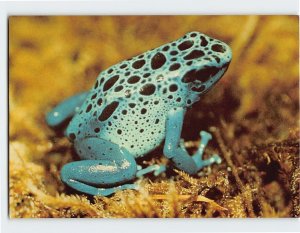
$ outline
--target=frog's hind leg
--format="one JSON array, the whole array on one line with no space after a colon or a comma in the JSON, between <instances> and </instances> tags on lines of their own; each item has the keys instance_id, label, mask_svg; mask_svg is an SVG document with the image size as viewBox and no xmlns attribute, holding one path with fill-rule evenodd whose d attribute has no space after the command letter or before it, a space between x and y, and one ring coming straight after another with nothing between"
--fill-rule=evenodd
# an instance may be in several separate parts
<instances>
[{"instance_id":1,"label":"frog's hind leg","mask_svg":"<svg viewBox=\"0 0 300 233\"><path fill-rule=\"evenodd\" d=\"M70 118L78 111L80 106L82 105L86 98L89 92L85 92L78 94L69 98L65 100L59 104L46 115L46 120L47 124L51 127L56 127L60 125L65 121Z\"/></svg>"},{"instance_id":2,"label":"frog's hind leg","mask_svg":"<svg viewBox=\"0 0 300 233\"><path fill-rule=\"evenodd\" d=\"M92 195L96 195L107 196L119 190L130 189L135 189L138 187L133 184L124 184L132 180L136 177L137 166L134 157L126 149L122 148L115 144L99 138L91 138L87 138L74 143L76 150L83 160L69 163L64 166L61 171L61 178L64 183L78 191Z\"/></svg>"},{"instance_id":3,"label":"frog's hind leg","mask_svg":"<svg viewBox=\"0 0 300 233\"><path fill-rule=\"evenodd\" d=\"M216 154L207 160L203 160L202 157L205 147L211 136L207 133L201 133L202 140L198 151L195 155L191 156L189 155L184 147L182 142L180 138L185 111L185 110L181 108L177 108L172 110L169 112L166 124L166 136L164 148L164 152L165 156L171 159L174 163L176 167L190 174L194 174L198 172L202 167L210 165L214 163L219 163L220 159Z\"/></svg>"}]
</instances>

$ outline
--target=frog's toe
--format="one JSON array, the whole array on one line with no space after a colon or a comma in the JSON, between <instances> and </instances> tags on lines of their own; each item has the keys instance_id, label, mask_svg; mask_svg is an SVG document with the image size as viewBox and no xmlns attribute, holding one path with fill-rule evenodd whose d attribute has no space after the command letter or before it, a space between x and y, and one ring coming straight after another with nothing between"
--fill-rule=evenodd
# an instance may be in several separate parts
<instances>
[{"instance_id":1,"label":"frog's toe","mask_svg":"<svg viewBox=\"0 0 300 233\"><path fill-rule=\"evenodd\" d=\"M212 163L214 163L221 164L222 160L220 156L218 154L214 154L210 159Z\"/></svg>"},{"instance_id":2,"label":"frog's toe","mask_svg":"<svg viewBox=\"0 0 300 233\"><path fill-rule=\"evenodd\" d=\"M164 165L156 165L158 166L157 170L154 171L154 175L157 176L158 176L162 173L166 171L166 166Z\"/></svg>"}]
</instances>

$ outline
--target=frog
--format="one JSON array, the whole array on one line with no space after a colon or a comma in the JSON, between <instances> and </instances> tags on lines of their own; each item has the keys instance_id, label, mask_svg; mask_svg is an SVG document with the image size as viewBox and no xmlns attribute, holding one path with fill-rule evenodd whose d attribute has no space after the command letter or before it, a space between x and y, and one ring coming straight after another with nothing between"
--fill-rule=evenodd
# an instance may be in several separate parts
<instances>
[{"instance_id":1,"label":"frog","mask_svg":"<svg viewBox=\"0 0 300 233\"><path fill-rule=\"evenodd\" d=\"M207 159L203 159L204 151L212 135L204 130L200 132L201 139L196 154L190 155L185 147L181 134L184 118L187 111L195 103L217 83L225 73L228 68L232 58L231 47L224 42L197 31L192 31L175 40L116 64L101 72L91 90L77 94L63 101L46 114L46 123L53 128L58 128L67 122L68 124L64 132L68 139L72 142L80 160L67 163L61 169L60 176L63 183L79 192L95 196L109 196L120 190L138 189L139 185L135 181L147 174L153 173L156 177L166 171L166 165L154 164L144 168L135 161L144 157L163 143L163 155L178 169L195 176L202 168L215 164L221 164L221 159L218 154L214 154Z\"/></svg>"}]
</instances>

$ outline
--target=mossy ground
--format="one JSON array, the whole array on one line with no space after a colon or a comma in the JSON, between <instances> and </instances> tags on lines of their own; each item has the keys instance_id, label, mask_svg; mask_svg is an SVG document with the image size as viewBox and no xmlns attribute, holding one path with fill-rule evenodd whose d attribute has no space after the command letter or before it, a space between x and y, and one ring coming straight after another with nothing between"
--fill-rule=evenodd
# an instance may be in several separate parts
<instances>
[{"instance_id":1,"label":"mossy ground","mask_svg":"<svg viewBox=\"0 0 300 233\"><path fill-rule=\"evenodd\" d=\"M158 16L140 17L130 16L128 17L10 17L9 22L9 174L9 197L10 214L11 218L46 217L105 217L109 218L122 217L299 217L299 186L300 180L299 157L299 115L298 16ZM118 192L111 197L92 197L77 193L65 186L60 180L59 171L64 164L78 159L72 148L71 143L58 132L51 129L45 123L45 114L56 104L65 98L90 88L100 71L122 60L180 37L185 33L193 30L205 33L228 43L233 49L233 61L224 78L198 103L187 114L182 135L191 153L197 149L200 130L211 131L214 136L206 151L206 157L216 152L223 158L222 164L203 169L198 175L192 177L169 166L167 173L157 177L150 175L140 180L141 191L129 190ZM141 163L168 162L162 158L162 148L158 148Z\"/></svg>"}]
</instances>

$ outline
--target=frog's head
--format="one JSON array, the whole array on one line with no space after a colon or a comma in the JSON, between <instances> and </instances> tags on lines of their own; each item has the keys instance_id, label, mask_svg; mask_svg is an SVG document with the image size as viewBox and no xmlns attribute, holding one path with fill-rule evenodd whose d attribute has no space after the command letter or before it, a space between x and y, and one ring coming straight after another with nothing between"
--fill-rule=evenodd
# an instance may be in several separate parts
<instances>
[{"instance_id":1,"label":"frog's head","mask_svg":"<svg viewBox=\"0 0 300 233\"><path fill-rule=\"evenodd\" d=\"M182 37L182 40L178 46L179 50L182 49L186 50L186 53L182 53L182 59L184 66L182 70L183 72L181 75L183 83L188 84L191 92L198 96L200 96L207 91L213 86L217 83L226 71L230 63L232 56L231 50L229 46L223 42L209 37L208 36L198 32L191 32Z\"/></svg>"}]
</instances>

